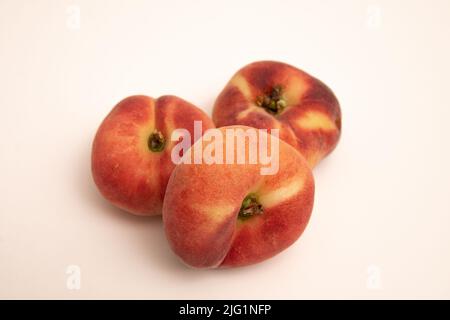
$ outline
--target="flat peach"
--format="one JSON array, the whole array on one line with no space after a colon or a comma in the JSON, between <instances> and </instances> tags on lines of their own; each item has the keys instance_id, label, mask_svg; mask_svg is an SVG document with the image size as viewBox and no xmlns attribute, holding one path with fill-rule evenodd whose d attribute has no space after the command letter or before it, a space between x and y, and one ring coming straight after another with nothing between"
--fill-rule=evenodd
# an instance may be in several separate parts
<instances>
[{"instance_id":1,"label":"flat peach","mask_svg":"<svg viewBox=\"0 0 450 320\"><path fill-rule=\"evenodd\" d=\"M169 178L175 166L171 159L171 151L176 143L171 141L171 133L178 128L183 128L189 131L194 140L194 120L202 121L204 131L215 126L205 113L193 105L182 99L174 96L164 96L157 99L141 95L128 97L117 104L101 124L94 139L92 150L92 172L95 183L103 196L113 204L131 213L142 215L154 215L161 214L162 205L166 187Z\"/></svg>"},{"instance_id":2,"label":"flat peach","mask_svg":"<svg viewBox=\"0 0 450 320\"><path fill-rule=\"evenodd\" d=\"M303 154L310 166L313 167L336 147L341 133L341 110L337 99L331 90L324 83L308 74L288 64L272 61L262 61L249 64L238 71L229 82L216 100L213 112L213 120L217 127L232 125L244 125L264 129L276 128L280 129L280 138L294 147Z\"/></svg>"},{"instance_id":3,"label":"flat peach","mask_svg":"<svg viewBox=\"0 0 450 320\"><path fill-rule=\"evenodd\" d=\"M304 158L290 145L267 133L243 126L233 126L209 130L204 137L213 131L223 138L218 148L214 141L199 141L190 149L194 149L201 143L203 150L208 150L215 155L227 152L226 130L231 130L238 136L242 137L248 129L258 131L257 135L271 136L279 145L279 166L275 174L262 175L261 170L264 166L260 159L253 164L249 161L250 157L249 152L245 152L245 163L213 163L205 161L195 164L181 163L175 168L169 181L163 207L163 219L166 235L173 250L187 265L199 268L230 267L244 266L262 261L275 255L288 247L297 240L305 228L311 215L314 197L314 180L310 169ZM245 151L252 145L249 139L245 139ZM274 143L272 142L265 147L275 152ZM233 156L235 161L238 156L237 152ZM237 143L232 150L237 151Z\"/></svg>"}]
</instances>

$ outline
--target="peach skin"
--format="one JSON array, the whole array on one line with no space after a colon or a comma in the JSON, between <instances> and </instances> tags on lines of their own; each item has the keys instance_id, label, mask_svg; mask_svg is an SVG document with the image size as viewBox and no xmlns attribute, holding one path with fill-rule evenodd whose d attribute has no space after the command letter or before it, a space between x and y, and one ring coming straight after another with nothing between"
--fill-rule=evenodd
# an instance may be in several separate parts
<instances>
[{"instance_id":1,"label":"peach skin","mask_svg":"<svg viewBox=\"0 0 450 320\"><path fill-rule=\"evenodd\" d=\"M161 214L163 200L167 183L175 165L171 160L171 151L176 142L172 142L170 138L172 131L178 128L187 129L193 138L194 120L202 121L204 130L214 127L211 119L202 111L188 102L175 96L163 96L157 99L141 95L128 97L116 105L103 121L98 130L93 142L91 160L92 175L97 186L102 195L113 204L131 213L139 215L154 215Z\"/></svg>"},{"instance_id":2,"label":"peach skin","mask_svg":"<svg viewBox=\"0 0 450 320\"><path fill-rule=\"evenodd\" d=\"M296 148L306 159L311 169L337 146L341 131L341 110L337 99L333 93L324 83L308 74L288 64L272 61L262 61L249 64L238 71L228 83L216 100L213 112L213 120L217 127L232 125L244 125L259 128L280 128L280 138Z\"/></svg>"},{"instance_id":3,"label":"peach skin","mask_svg":"<svg viewBox=\"0 0 450 320\"><path fill-rule=\"evenodd\" d=\"M243 126L231 126L208 131L191 149L201 144L203 150L218 154L229 152L228 147L235 151L233 157L235 161L238 154L245 154L245 162L240 164L236 161L220 163L203 161L196 164L180 163L174 170L169 180L163 206L163 219L166 236L174 253L187 265L198 268L235 267L244 266L260 262L275 255L288 247L298 239L304 230L309 220L313 206L314 194L314 182L311 170L302 155L291 146L266 132ZM245 134L248 129L256 131L258 136L264 135L274 137L272 143L263 145L259 143L258 147L270 149L270 153L278 151L279 168L275 174L261 175L262 163L259 158L256 162L249 161L249 146L255 146ZM245 137L245 153L240 153L236 144L230 146L230 141L224 136L233 131L236 137ZM206 141L206 136L215 131L216 139L215 143ZM275 151L274 142L278 142L279 148ZM222 137L221 142L217 143L217 137Z\"/></svg>"}]
</instances>

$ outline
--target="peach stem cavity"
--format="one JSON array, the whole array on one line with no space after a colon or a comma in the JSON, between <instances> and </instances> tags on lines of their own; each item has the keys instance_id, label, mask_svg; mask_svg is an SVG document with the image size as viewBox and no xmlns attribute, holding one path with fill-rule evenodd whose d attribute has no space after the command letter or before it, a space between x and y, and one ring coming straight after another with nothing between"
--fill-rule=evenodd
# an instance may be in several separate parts
<instances>
[{"instance_id":1,"label":"peach stem cavity","mask_svg":"<svg viewBox=\"0 0 450 320\"><path fill-rule=\"evenodd\" d=\"M282 86L278 85L272 88L267 94L260 96L256 97L256 105L265 109L269 113L276 115L282 112L286 106L286 102L282 96Z\"/></svg>"},{"instance_id":2,"label":"peach stem cavity","mask_svg":"<svg viewBox=\"0 0 450 320\"><path fill-rule=\"evenodd\" d=\"M153 152L161 152L164 148L166 143L165 139L163 135L160 131L156 130L149 136L148 143L148 145L149 149Z\"/></svg>"},{"instance_id":3,"label":"peach stem cavity","mask_svg":"<svg viewBox=\"0 0 450 320\"><path fill-rule=\"evenodd\" d=\"M257 198L255 194L248 194L244 199L241 206L238 216L239 219L244 220L245 220L252 217L252 216L259 215L263 214L264 210L263 211L263 206L259 203Z\"/></svg>"}]
</instances>

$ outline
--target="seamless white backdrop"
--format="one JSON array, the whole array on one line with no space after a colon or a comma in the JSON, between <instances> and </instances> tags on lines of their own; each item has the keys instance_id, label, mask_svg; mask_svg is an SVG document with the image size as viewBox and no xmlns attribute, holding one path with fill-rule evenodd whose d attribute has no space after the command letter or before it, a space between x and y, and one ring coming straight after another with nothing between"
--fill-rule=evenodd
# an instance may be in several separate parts
<instances>
[{"instance_id":1,"label":"seamless white backdrop","mask_svg":"<svg viewBox=\"0 0 450 320\"><path fill-rule=\"evenodd\" d=\"M449 141L450 1L359 1L353 0L331 1L208 1L0 0L0 298L7 298L348 298L450 298L450 162ZM165 240L160 218L140 218L127 215L106 203L97 192L90 175L90 146L97 127L114 104L130 94L147 94L155 97L165 94L175 94L199 106L210 114L214 99L234 72L245 64L260 59L280 60L301 68L326 82L335 92L341 103L343 114L343 135L335 152L315 169L316 201L311 222L299 241L277 257L257 265L239 269L199 271L186 268L172 254ZM80 266L80 288L67 287L69 265Z\"/></svg>"}]
</instances>

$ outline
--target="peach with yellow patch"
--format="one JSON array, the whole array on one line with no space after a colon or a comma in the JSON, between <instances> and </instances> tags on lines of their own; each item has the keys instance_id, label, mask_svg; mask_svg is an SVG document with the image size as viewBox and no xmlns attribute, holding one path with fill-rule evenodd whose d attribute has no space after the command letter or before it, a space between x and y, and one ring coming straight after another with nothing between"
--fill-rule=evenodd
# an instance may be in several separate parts
<instances>
[{"instance_id":1,"label":"peach with yellow patch","mask_svg":"<svg viewBox=\"0 0 450 320\"><path fill-rule=\"evenodd\" d=\"M160 215L167 182L175 166L171 159L171 151L176 142L172 142L170 138L172 131L178 128L187 129L194 138L194 120L202 121L204 131L215 126L205 113L185 100L174 96L164 96L157 99L141 95L128 97L117 104L100 125L93 142L91 162L93 178L102 195L113 204L129 212L140 215Z\"/></svg>"},{"instance_id":2,"label":"peach with yellow patch","mask_svg":"<svg viewBox=\"0 0 450 320\"><path fill-rule=\"evenodd\" d=\"M260 61L245 66L234 75L216 100L213 112L213 120L217 127L233 125L242 125L267 129L276 128L280 129L280 138L290 144L302 153L311 167L313 167L334 149L338 142L341 131L341 110L337 99L331 90L324 83L308 74L288 64L272 61Z\"/></svg>"},{"instance_id":3,"label":"peach with yellow patch","mask_svg":"<svg viewBox=\"0 0 450 320\"><path fill-rule=\"evenodd\" d=\"M279 143L279 167L277 173L270 175L261 175L262 164L259 158L252 164L249 160L249 139L245 139L245 163L212 163L203 162L195 164L180 163L174 170L168 184L163 206L163 219L166 235L173 250L187 265L199 268L230 267L244 266L262 261L271 257L288 247L300 237L308 222L312 211L314 196L314 182L311 170L303 157L290 145L274 137ZM250 129L244 126L230 126L214 130L223 136L223 155L227 148L226 130ZM203 143L203 150L215 141L196 141L196 144ZM256 135L268 135L267 131L258 131ZM265 147L272 151L272 143L267 143Z\"/></svg>"}]
</instances>

